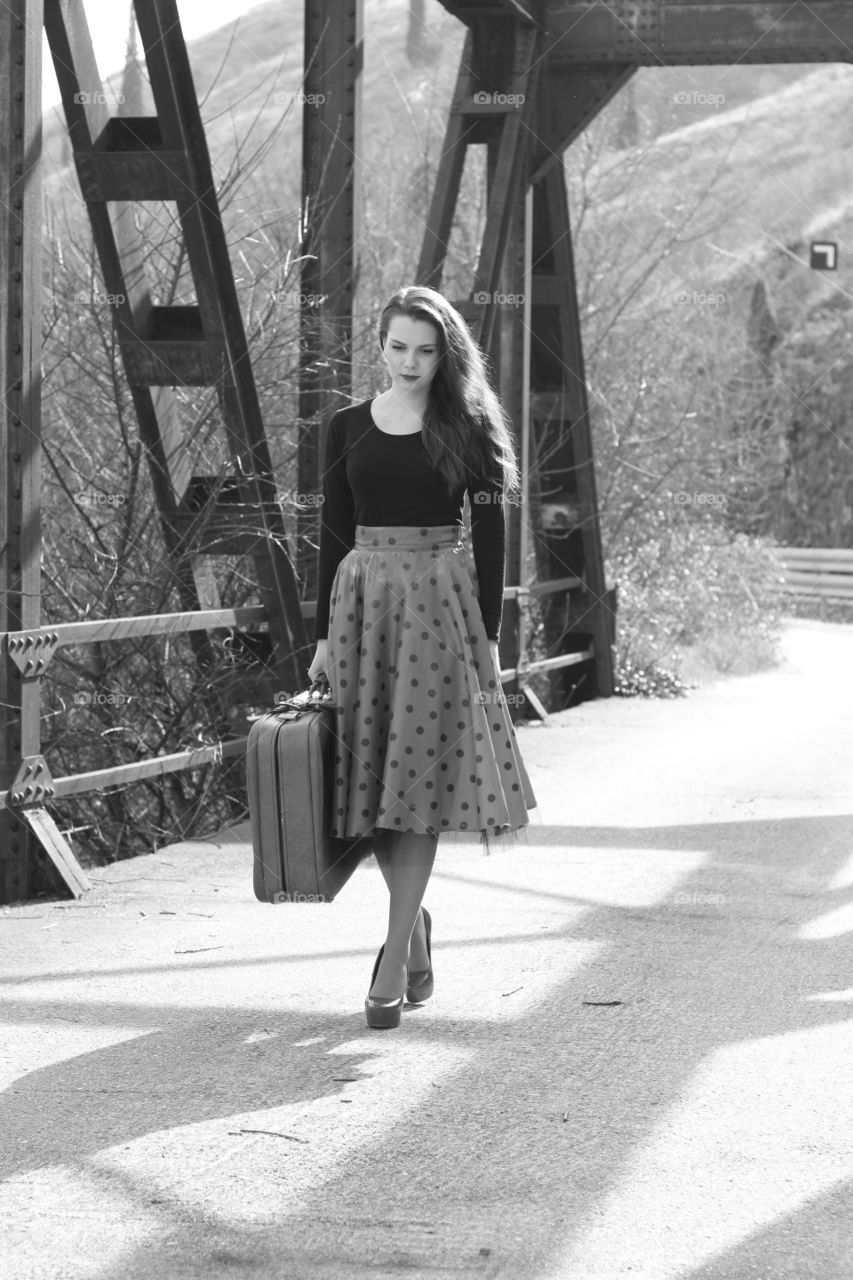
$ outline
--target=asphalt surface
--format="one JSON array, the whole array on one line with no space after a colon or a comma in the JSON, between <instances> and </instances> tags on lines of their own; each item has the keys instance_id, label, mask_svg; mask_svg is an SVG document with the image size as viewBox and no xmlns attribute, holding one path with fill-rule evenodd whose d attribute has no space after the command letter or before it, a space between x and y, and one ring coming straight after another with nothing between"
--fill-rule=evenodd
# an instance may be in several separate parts
<instances>
[{"instance_id":1,"label":"asphalt surface","mask_svg":"<svg viewBox=\"0 0 853 1280\"><path fill-rule=\"evenodd\" d=\"M4 1280L218 1280L230 1276L330 1279L506 1277L510 1280L737 1280L853 1277L853 801L853 627L792 620L785 635L786 662L775 671L717 682L680 701L604 700L517 730L541 809L527 846L489 856L442 838L426 901L432 913L436 995L391 1031L368 1030L362 1008L388 902L378 868L366 863L332 904L259 904L252 895L248 826L100 869L84 899L2 907L0 1274Z\"/></svg>"}]
</instances>

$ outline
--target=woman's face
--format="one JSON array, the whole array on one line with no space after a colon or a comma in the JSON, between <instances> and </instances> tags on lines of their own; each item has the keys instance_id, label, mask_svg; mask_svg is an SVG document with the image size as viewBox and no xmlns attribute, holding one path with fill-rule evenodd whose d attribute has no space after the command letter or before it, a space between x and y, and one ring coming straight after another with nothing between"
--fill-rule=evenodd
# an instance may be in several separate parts
<instances>
[{"instance_id":1,"label":"woman's face","mask_svg":"<svg viewBox=\"0 0 853 1280\"><path fill-rule=\"evenodd\" d=\"M407 391L417 390L426 392L435 375L439 360L439 335L437 327L429 321L399 314L391 317L383 350L388 369L396 389Z\"/></svg>"}]
</instances>

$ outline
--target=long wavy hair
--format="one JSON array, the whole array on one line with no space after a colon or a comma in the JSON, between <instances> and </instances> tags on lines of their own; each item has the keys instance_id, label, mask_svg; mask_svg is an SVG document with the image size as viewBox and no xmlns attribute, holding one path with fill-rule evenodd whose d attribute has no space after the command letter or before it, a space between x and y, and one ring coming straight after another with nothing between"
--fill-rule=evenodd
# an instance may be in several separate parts
<instances>
[{"instance_id":1,"label":"long wavy hair","mask_svg":"<svg viewBox=\"0 0 853 1280\"><path fill-rule=\"evenodd\" d=\"M399 314L431 323L437 329L439 356L422 421L424 446L434 469L442 475L449 490L483 480L501 487L505 501L520 501L521 493L518 465L508 417L490 384L485 357L460 313L438 292L426 286L409 285L396 291L381 310L378 340L383 351L392 317Z\"/></svg>"}]
</instances>

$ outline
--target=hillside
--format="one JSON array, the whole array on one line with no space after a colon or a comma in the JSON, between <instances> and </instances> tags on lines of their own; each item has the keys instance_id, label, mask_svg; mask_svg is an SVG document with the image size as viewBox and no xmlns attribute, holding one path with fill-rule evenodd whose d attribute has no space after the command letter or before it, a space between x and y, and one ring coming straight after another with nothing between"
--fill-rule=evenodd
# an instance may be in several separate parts
<instances>
[{"instance_id":1,"label":"hillside","mask_svg":"<svg viewBox=\"0 0 853 1280\"><path fill-rule=\"evenodd\" d=\"M694 122L631 151L603 151L580 180L578 144L568 150L567 162L573 210L579 209L582 192L592 206L576 239L580 287L590 315L618 281L635 280L651 272L641 292L645 307L671 307L686 296L704 299L726 327L744 327L755 281L763 280L787 336L795 337L811 311L829 306L843 311L853 303L853 279L849 250L853 240L853 154L844 146L853 91L853 66L835 65L812 70L769 95ZM839 241L838 271L816 271L809 266L809 241L825 238ZM590 275L607 252L607 269L593 284ZM681 308L686 321L701 308Z\"/></svg>"},{"instance_id":2,"label":"hillside","mask_svg":"<svg viewBox=\"0 0 853 1280\"><path fill-rule=\"evenodd\" d=\"M595 218L603 225L629 222L637 243L650 243L662 221L676 225L687 209L703 197L696 216L716 229L683 252L674 248L669 268L679 270L695 289L730 278L743 266L758 267L786 245L829 234L847 218L853 198L853 158L845 144L853 85L853 67L833 64L814 70L773 93L666 133L644 148L629 188L618 177L628 160L625 153L605 155L594 180L603 198L596 202Z\"/></svg>"}]
</instances>

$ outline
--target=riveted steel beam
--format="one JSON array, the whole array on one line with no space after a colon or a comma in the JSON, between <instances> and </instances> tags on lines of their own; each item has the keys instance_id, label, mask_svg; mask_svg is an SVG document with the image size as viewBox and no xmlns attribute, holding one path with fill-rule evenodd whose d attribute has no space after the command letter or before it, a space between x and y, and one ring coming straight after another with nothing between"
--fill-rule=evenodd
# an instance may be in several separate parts
<instances>
[{"instance_id":1,"label":"riveted steel beam","mask_svg":"<svg viewBox=\"0 0 853 1280\"><path fill-rule=\"evenodd\" d=\"M774 4L763 0L719 0L715 3L687 2L671 3L666 0L591 0L551 0L544 8L544 23L549 44L548 60L551 65L621 62L652 66L666 65L843 61L853 61L853 6L846 0L811 0L806 4L780 0Z\"/></svg>"},{"instance_id":2,"label":"riveted steel beam","mask_svg":"<svg viewBox=\"0 0 853 1280\"><path fill-rule=\"evenodd\" d=\"M298 483L301 494L317 494L322 486L321 467L325 441L325 427L332 411L348 403L351 381L353 295L357 280L358 208L356 194L359 180L361 92L363 61L363 0L352 0L342 7L337 0L309 0L305 5L304 49L303 164L301 231L299 422ZM297 507L298 577L308 595L316 594L317 552L319 537L319 506Z\"/></svg>"},{"instance_id":3,"label":"riveted steel beam","mask_svg":"<svg viewBox=\"0 0 853 1280\"><path fill-rule=\"evenodd\" d=\"M549 66L615 63L655 66L665 65L845 61L853 61L853 7L848 0L809 0L809 4L784 0L717 0L705 3L698 0L544 0L540 4L531 0L441 0L445 8L470 27L510 14L540 28L544 32Z\"/></svg>"},{"instance_id":4,"label":"riveted steel beam","mask_svg":"<svg viewBox=\"0 0 853 1280\"><path fill-rule=\"evenodd\" d=\"M10 0L0 7L0 294L4 302L0 310L0 449L2 453L0 484L0 633L38 629L40 621L40 466L41 444L40 382L41 346L41 71L43 14L41 0ZM39 680L25 678L5 644L0 652L0 791L12 785L23 759L40 755ZM36 839L19 814L0 810L0 902L29 898L47 886L35 862ZM32 650L24 661L39 660Z\"/></svg>"}]
</instances>

